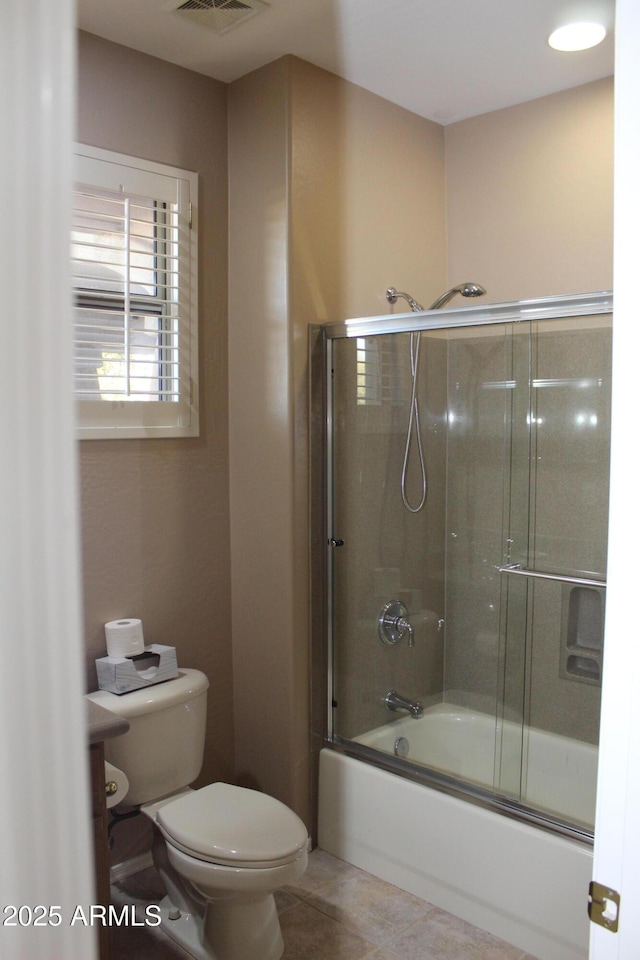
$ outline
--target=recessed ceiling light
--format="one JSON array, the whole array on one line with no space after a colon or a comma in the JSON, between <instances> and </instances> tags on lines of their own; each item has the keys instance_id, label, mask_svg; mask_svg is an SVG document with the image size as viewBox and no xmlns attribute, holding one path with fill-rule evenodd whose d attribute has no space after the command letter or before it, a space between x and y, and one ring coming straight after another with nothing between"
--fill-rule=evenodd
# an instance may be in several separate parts
<instances>
[{"instance_id":1,"label":"recessed ceiling light","mask_svg":"<svg viewBox=\"0 0 640 960\"><path fill-rule=\"evenodd\" d=\"M581 22L564 25L556 30L548 37L548 43L552 48L563 51L576 51L586 49L595 46L603 40L606 34L606 28L599 23Z\"/></svg>"}]
</instances>

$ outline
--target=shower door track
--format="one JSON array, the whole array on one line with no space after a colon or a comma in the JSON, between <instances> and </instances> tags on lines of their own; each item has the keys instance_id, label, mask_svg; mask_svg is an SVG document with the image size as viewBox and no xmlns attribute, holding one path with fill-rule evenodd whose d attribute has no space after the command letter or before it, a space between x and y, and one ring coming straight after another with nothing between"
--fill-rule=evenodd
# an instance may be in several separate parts
<instances>
[{"instance_id":1,"label":"shower door track","mask_svg":"<svg viewBox=\"0 0 640 960\"><path fill-rule=\"evenodd\" d=\"M582 317L611 313L613 309L613 294L607 291L573 296L552 297L475 306L468 306L382 316L351 319L344 321L323 324L323 331L328 340L344 338L365 337L374 335L443 329L481 325L502 324Z\"/></svg>"},{"instance_id":2,"label":"shower door track","mask_svg":"<svg viewBox=\"0 0 640 960\"><path fill-rule=\"evenodd\" d=\"M550 814L546 815L541 811L523 804L507 796L457 778L433 768L420 766L409 761L382 753L375 749L336 735L324 742L326 747L424 786L499 813L514 820L530 824L551 833L571 839L593 847L593 832Z\"/></svg>"}]
</instances>

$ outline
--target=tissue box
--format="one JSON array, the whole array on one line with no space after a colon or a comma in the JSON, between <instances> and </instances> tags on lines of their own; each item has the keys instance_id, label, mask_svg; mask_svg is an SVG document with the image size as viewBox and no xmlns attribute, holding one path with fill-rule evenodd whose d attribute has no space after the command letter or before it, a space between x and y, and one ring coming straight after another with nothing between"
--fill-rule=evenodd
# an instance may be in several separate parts
<instances>
[{"instance_id":1,"label":"tissue box","mask_svg":"<svg viewBox=\"0 0 640 960\"><path fill-rule=\"evenodd\" d=\"M119 695L178 677L177 659L175 647L158 644L152 644L145 647L143 653L133 657L106 657L95 659L99 688Z\"/></svg>"}]
</instances>

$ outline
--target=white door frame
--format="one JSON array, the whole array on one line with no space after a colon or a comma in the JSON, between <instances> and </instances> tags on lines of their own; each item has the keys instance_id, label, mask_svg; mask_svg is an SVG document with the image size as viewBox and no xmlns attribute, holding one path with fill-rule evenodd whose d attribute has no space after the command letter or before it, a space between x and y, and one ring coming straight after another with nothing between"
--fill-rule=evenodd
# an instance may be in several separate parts
<instances>
[{"instance_id":1,"label":"white door frame","mask_svg":"<svg viewBox=\"0 0 640 960\"><path fill-rule=\"evenodd\" d=\"M96 928L73 920L77 905L86 912L95 898L92 863L80 605L76 477L71 364L71 304L69 255L72 133L75 108L75 24L73 0L35 0L31 3L2 3L0 20L0 273L3 364L0 380L0 723L0 955L3 960L94 960Z\"/></svg>"},{"instance_id":2,"label":"white door frame","mask_svg":"<svg viewBox=\"0 0 640 960\"><path fill-rule=\"evenodd\" d=\"M612 451L607 603L594 861L594 880L621 893L618 933L591 924L590 960L637 960L640 956L640 683L639 564L640 528L640 494L637 387L640 380L640 315L638 302L640 198L640 127L638 103L640 98L640 6L637 0L617 0L615 101L614 284Z\"/></svg>"}]
</instances>

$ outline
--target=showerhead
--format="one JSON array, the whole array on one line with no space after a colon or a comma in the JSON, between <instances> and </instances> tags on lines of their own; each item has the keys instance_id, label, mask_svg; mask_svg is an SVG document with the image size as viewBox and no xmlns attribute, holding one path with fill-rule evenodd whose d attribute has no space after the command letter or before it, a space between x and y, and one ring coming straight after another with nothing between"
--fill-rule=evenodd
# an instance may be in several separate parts
<instances>
[{"instance_id":1,"label":"showerhead","mask_svg":"<svg viewBox=\"0 0 640 960\"><path fill-rule=\"evenodd\" d=\"M480 285L474 282L464 282L452 288L436 300L429 308L431 310L439 309L449 302L453 297L459 293L464 297L478 297L486 294L486 290Z\"/></svg>"},{"instance_id":2,"label":"showerhead","mask_svg":"<svg viewBox=\"0 0 640 960\"><path fill-rule=\"evenodd\" d=\"M458 288L462 296L467 297L478 297L486 294L485 288L478 284L473 282L467 282Z\"/></svg>"}]
</instances>

